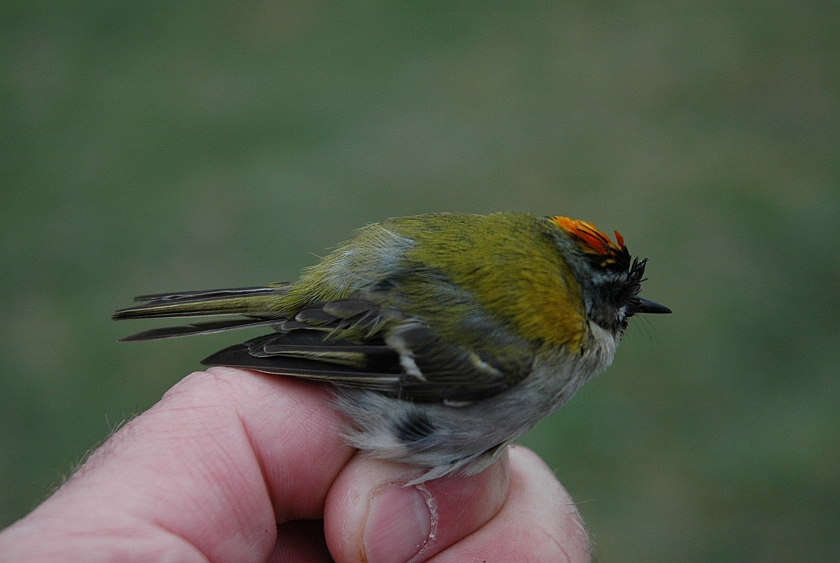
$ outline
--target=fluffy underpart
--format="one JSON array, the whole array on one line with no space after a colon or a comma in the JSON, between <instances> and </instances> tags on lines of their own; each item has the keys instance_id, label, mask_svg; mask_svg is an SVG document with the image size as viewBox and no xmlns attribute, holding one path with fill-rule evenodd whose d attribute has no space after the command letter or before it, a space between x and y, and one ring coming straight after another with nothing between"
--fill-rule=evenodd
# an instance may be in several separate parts
<instances>
[{"instance_id":1,"label":"fluffy underpart","mask_svg":"<svg viewBox=\"0 0 840 563\"><path fill-rule=\"evenodd\" d=\"M590 346L582 356L558 354L542 359L530 376L516 387L515 392L507 391L484 400L456 405L444 403L420 404L401 400L378 393L340 386L335 389L335 406L352 420L354 426L346 431L345 437L349 443L375 457L419 466L426 469L411 481L409 485L452 474L471 475L481 472L496 460L507 446L532 427L540 420L566 403L585 382L605 369L613 360L618 342L615 336L595 325L591 328L598 345Z\"/></svg>"}]
</instances>

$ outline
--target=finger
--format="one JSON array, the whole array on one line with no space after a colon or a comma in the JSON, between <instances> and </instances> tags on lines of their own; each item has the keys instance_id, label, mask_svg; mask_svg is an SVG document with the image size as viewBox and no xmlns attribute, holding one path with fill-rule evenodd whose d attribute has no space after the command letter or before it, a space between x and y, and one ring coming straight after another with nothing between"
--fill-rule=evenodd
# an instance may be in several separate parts
<instances>
[{"instance_id":1,"label":"finger","mask_svg":"<svg viewBox=\"0 0 840 563\"><path fill-rule=\"evenodd\" d=\"M325 534L332 554L340 563L361 562L374 563L423 562L469 535L492 519L505 502L508 486L508 461L506 453L498 462L480 474L469 477L450 477L430 481L414 486L405 486L406 482L416 476L416 468L372 459L358 454L341 472L328 496L325 508Z\"/></svg>"},{"instance_id":2,"label":"finger","mask_svg":"<svg viewBox=\"0 0 840 563\"><path fill-rule=\"evenodd\" d=\"M506 501L500 511L482 528L432 559L434 563L459 563L465 561L518 561L583 563L591 560L588 534L573 500L541 459L527 448L516 446L510 450L510 485Z\"/></svg>"},{"instance_id":3,"label":"finger","mask_svg":"<svg viewBox=\"0 0 840 563\"><path fill-rule=\"evenodd\" d=\"M278 522L321 517L325 499L332 482L354 452L339 436L344 420L329 407L329 392L324 386L228 368L216 368L189 376L170 390L158 404L128 423L98 450L70 481L16 527L35 541L30 547L43 552L70 554L75 544L67 538L78 538L81 551L98 544L106 561L109 545L118 550L132 546L132 553L142 553L144 547L159 554L163 546L176 560L193 561L200 555L214 561L264 560L274 548Z\"/></svg>"}]
</instances>

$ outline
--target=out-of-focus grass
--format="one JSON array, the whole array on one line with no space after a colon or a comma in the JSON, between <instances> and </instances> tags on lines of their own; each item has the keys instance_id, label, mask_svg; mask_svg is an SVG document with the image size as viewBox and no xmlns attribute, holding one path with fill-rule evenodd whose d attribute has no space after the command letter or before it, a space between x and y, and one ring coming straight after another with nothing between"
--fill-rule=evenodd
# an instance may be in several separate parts
<instances>
[{"instance_id":1,"label":"out-of-focus grass","mask_svg":"<svg viewBox=\"0 0 840 563\"><path fill-rule=\"evenodd\" d=\"M111 324L109 314L140 293L253 284L290 278L359 226L385 217L432 211L525 211L576 216L622 232L632 252L651 257L644 295L673 307L675 315L640 320L632 325L613 367L522 441L542 454L581 505L601 561L757 561L830 560L838 554L840 518L840 326L835 312L840 308L840 72L840 11L833 3L588 3L370 2L358 5L311 2L216 2L192 5L157 2L3 2L0 6L0 375L0 526L20 518L118 421L151 405L204 356L231 342L229 336L121 346L114 340L138 328Z\"/></svg>"}]
</instances>

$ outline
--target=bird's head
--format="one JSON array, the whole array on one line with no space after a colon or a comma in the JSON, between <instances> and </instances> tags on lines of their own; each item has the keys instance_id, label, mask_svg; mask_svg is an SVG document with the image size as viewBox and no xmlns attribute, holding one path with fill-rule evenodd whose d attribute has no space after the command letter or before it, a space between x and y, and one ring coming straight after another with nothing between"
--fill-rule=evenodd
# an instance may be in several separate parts
<instances>
[{"instance_id":1,"label":"bird's head","mask_svg":"<svg viewBox=\"0 0 840 563\"><path fill-rule=\"evenodd\" d=\"M549 218L566 236L571 243L562 245L573 252L567 259L581 285L587 315L590 320L613 334L620 334L627 328L627 319L641 313L657 314L671 313L669 308L639 296L647 259L632 258L621 235L615 231L615 242L590 223L565 217Z\"/></svg>"}]
</instances>

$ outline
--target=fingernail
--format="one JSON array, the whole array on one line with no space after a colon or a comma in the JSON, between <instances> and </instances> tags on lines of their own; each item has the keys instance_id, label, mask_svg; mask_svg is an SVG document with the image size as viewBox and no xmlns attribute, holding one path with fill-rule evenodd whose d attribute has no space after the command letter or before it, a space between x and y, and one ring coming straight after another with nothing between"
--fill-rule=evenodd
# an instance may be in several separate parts
<instances>
[{"instance_id":1,"label":"fingernail","mask_svg":"<svg viewBox=\"0 0 840 563\"><path fill-rule=\"evenodd\" d=\"M397 484L387 486L372 499L362 539L368 563L405 563L420 551L429 539L432 524L429 506L425 497L416 487L407 487Z\"/></svg>"}]
</instances>

